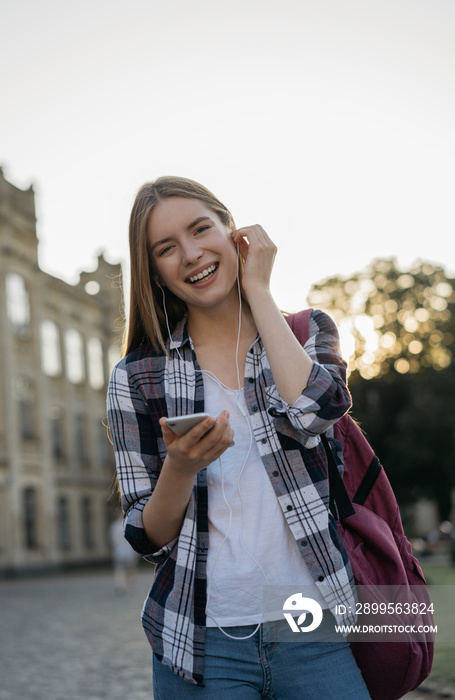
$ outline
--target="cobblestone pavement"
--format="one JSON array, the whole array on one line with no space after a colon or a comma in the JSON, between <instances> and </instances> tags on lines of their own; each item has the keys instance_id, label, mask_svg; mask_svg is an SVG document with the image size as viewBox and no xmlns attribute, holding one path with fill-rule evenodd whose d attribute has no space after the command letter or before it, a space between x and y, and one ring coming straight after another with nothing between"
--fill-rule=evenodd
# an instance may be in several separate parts
<instances>
[{"instance_id":1,"label":"cobblestone pavement","mask_svg":"<svg viewBox=\"0 0 455 700\"><path fill-rule=\"evenodd\" d=\"M149 700L153 698L151 679L151 652L140 622L140 614L152 575L152 566L149 571L138 573L134 592L122 596L115 594L112 575L108 572L0 582L0 700L114 700L127 697L131 700Z\"/></svg>"},{"instance_id":2,"label":"cobblestone pavement","mask_svg":"<svg viewBox=\"0 0 455 700\"><path fill-rule=\"evenodd\" d=\"M83 573L25 580L0 581L0 700L115 700L121 698L132 700L153 700L151 677L151 653L140 623L140 612L151 581L152 571L151 566L149 570L141 568L133 591L123 597L115 594L111 573ZM406 696L407 700L434 700L455 695L432 691L429 687L424 687Z\"/></svg>"}]
</instances>

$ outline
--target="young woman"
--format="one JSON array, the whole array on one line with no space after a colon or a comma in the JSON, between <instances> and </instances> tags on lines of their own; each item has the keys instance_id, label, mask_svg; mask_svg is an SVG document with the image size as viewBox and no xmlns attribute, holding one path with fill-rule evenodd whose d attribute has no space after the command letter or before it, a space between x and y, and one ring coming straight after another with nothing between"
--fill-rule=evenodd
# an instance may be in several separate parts
<instances>
[{"instance_id":1,"label":"young woman","mask_svg":"<svg viewBox=\"0 0 455 700\"><path fill-rule=\"evenodd\" d=\"M143 186L137 194L130 221L131 285L129 320L124 359L113 370L108 395L108 407L124 513L125 536L134 548L156 566L154 582L143 609L143 625L153 650L154 700L185 698L363 700L370 698L346 641L310 641L295 623L290 642L283 639L285 597L265 611L269 591L305 592L324 612L325 627L334 624L337 603L353 604L352 572L329 507L326 455L319 439L350 407L345 364L340 355L337 331L327 314L312 310L308 343L302 348L271 296L269 283L277 247L259 224L236 230L231 213L208 189L191 180L166 176ZM166 418L206 411L210 416L179 438L166 423Z\"/></svg>"}]
</instances>

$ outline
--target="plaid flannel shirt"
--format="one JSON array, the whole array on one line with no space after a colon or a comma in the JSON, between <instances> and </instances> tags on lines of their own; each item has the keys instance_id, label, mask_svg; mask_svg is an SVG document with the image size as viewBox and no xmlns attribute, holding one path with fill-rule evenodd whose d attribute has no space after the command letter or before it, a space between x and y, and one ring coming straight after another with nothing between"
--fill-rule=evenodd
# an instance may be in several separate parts
<instances>
[{"instance_id":1,"label":"plaid flannel shirt","mask_svg":"<svg viewBox=\"0 0 455 700\"><path fill-rule=\"evenodd\" d=\"M121 360L113 370L108 391L108 413L122 498L125 536L135 550L156 566L154 580L142 612L143 627L155 655L182 678L203 686L206 590L206 566L208 545L208 495L205 469L198 473L179 536L158 551L154 551L143 527L142 512L155 487L166 452L158 421L163 414L170 417L204 411L204 384L184 318L168 341L168 357L145 344ZM310 335L304 347L314 362L306 388L292 405L286 404L278 394L263 344L258 336L248 352L245 369L244 394L250 421L261 459L287 522L312 577L339 623L350 623L336 614L335 605L341 603L354 610L355 593L352 572L335 520L329 510L328 469L326 455L319 436L326 431L331 435L331 426L350 408L351 398L346 383L346 365L340 356L338 332L332 320L321 311L312 310L310 321ZM332 437L332 444L340 469L342 465L341 447Z\"/></svg>"}]
</instances>

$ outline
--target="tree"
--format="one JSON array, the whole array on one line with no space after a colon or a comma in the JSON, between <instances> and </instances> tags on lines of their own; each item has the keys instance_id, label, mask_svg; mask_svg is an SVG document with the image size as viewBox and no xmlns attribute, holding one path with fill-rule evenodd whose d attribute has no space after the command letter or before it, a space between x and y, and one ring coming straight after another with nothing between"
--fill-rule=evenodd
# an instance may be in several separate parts
<instances>
[{"instance_id":1,"label":"tree","mask_svg":"<svg viewBox=\"0 0 455 700\"><path fill-rule=\"evenodd\" d=\"M436 499L441 521L449 518L451 507L450 493L455 484L455 368L452 362L455 339L455 279L449 278L441 267L423 263L407 271L399 270L394 260L375 260L370 267L348 279L332 278L315 285L309 293L309 305L325 309L334 317L338 325L346 359L349 354L350 384L354 402L353 415L361 424L384 465L401 505L411 503L422 496Z\"/></svg>"},{"instance_id":2,"label":"tree","mask_svg":"<svg viewBox=\"0 0 455 700\"><path fill-rule=\"evenodd\" d=\"M339 327L341 338L350 355L350 371L359 373L363 378L368 379L386 374L392 369L401 374L416 373L425 368L446 369L451 364L455 334L455 279L448 278L443 268L425 262L406 272L399 270L394 260L379 260L374 261L367 269L348 278L331 278L313 286L309 294L309 302L311 306L323 308L333 316Z\"/></svg>"}]
</instances>

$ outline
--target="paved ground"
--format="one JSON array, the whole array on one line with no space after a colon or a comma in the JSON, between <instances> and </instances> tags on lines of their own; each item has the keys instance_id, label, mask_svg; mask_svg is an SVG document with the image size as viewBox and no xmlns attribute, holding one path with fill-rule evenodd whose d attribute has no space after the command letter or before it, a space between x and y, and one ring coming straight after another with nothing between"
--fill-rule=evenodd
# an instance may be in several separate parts
<instances>
[{"instance_id":1,"label":"paved ground","mask_svg":"<svg viewBox=\"0 0 455 700\"><path fill-rule=\"evenodd\" d=\"M133 593L127 596L115 595L111 574L83 574L51 578L0 582L0 700L93 700L125 698L132 700L151 700L153 696L151 686L151 654L140 621L140 612L147 592L152 570L150 566L150 572L140 573Z\"/></svg>"},{"instance_id":2,"label":"paved ground","mask_svg":"<svg viewBox=\"0 0 455 700\"><path fill-rule=\"evenodd\" d=\"M38 579L0 581L0 700L115 700L120 698L132 700L152 700L150 650L140 623L140 612L149 586L152 569L139 572L134 591L127 596L115 595L112 577L109 573L85 573ZM431 700L443 697L440 693L423 692L419 690L407 696L407 700Z\"/></svg>"}]
</instances>

